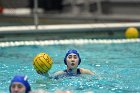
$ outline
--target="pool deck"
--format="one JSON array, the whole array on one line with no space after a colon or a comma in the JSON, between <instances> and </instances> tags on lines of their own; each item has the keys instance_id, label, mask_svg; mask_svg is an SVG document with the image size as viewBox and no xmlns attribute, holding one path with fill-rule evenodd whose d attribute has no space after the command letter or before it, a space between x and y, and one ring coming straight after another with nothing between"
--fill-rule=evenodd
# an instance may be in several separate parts
<instances>
[{"instance_id":1,"label":"pool deck","mask_svg":"<svg viewBox=\"0 0 140 93\"><path fill-rule=\"evenodd\" d=\"M139 28L140 27L140 23L138 22L136 23L99 23L91 24L93 23L87 24L69 24L61 25L63 24L55 25L40 25L36 28L37 27L33 25L27 26L6 26L0 27L0 42L7 41L14 41L29 40L27 41L34 40L52 40L69 39L81 39L79 38L91 39L108 38L108 37L113 39L114 38L126 38L124 37L124 33L126 29L126 28L131 27L135 27Z\"/></svg>"}]
</instances>

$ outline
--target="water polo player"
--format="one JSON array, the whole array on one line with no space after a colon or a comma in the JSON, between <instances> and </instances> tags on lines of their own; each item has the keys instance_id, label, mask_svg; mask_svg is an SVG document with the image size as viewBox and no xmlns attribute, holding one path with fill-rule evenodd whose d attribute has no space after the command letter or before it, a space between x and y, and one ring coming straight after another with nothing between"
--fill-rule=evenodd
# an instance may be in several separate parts
<instances>
[{"instance_id":1,"label":"water polo player","mask_svg":"<svg viewBox=\"0 0 140 93\"><path fill-rule=\"evenodd\" d=\"M78 68L78 64L79 66L81 62L81 59L79 53L75 50L69 50L66 54L64 59L64 63L67 67L67 69L63 71L59 71L54 74L55 77L62 75L71 76L82 74L87 74L94 75L94 73L87 69L82 68Z\"/></svg>"},{"instance_id":2,"label":"water polo player","mask_svg":"<svg viewBox=\"0 0 140 93\"><path fill-rule=\"evenodd\" d=\"M27 80L27 76L24 76L16 75L11 81L9 88L10 93L28 93L32 90L31 89L29 82Z\"/></svg>"}]
</instances>

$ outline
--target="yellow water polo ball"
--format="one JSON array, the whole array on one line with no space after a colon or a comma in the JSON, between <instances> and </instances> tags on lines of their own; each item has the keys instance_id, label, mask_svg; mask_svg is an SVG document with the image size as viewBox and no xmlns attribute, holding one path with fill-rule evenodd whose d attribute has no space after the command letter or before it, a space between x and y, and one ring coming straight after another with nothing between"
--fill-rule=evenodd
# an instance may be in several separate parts
<instances>
[{"instance_id":1,"label":"yellow water polo ball","mask_svg":"<svg viewBox=\"0 0 140 93\"><path fill-rule=\"evenodd\" d=\"M53 63L52 59L48 54L44 53L39 53L39 54L35 56L33 60L33 64L34 68L38 74L44 74L48 72L51 68Z\"/></svg>"},{"instance_id":2,"label":"yellow water polo ball","mask_svg":"<svg viewBox=\"0 0 140 93\"><path fill-rule=\"evenodd\" d=\"M125 33L125 37L129 39L136 38L140 37L139 36L139 32L137 28L133 27L130 27L126 29Z\"/></svg>"}]
</instances>

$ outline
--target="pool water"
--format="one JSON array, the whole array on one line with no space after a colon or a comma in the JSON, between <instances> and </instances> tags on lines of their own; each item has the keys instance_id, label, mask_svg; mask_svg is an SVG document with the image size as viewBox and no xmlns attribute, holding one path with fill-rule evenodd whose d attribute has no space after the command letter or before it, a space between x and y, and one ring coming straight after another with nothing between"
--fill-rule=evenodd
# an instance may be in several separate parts
<instances>
[{"instance_id":1,"label":"pool water","mask_svg":"<svg viewBox=\"0 0 140 93\"><path fill-rule=\"evenodd\" d=\"M7 93L9 93L9 87L10 81L13 76L18 74L21 75L27 75L31 84L32 90L41 89L53 92L57 90L69 90L75 93L84 93L88 92L95 93L140 93L140 47L140 43L123 43L121 44L95 44L73 45L59 45L37 46L26 46L6 47L0 48L0 92L3 91ZM33 67L32 63L34 56L41 52L45 52L49 54L53 59L54 63L53 66L49 72L51 74L59 70L64 70L66 67L63 61L65 54L69 49L75 49L79 51L82 61L79 67L89 69L96 73L96 75L94 76L86 75L82 75L79 77L72 77L62 78L57 80L49 79L38 74L36 72Z\"/></svg>"}]
</instances>

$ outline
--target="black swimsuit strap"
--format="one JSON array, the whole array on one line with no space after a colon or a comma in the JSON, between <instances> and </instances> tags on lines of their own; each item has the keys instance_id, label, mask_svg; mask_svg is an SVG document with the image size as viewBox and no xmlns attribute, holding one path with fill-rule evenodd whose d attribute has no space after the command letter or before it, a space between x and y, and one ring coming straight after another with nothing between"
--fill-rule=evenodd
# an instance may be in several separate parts
<instances>
[{"instance_id":1,"label":"black swimsuit strap","mask_svg":"<svg viewBox=\"0 0 140 93\"><path fill-rule=\"evenodd\" d=\"M79 67L77 70L77 74L81 74ZM68 73L67 70L64 70L64 72Z\"/></svg>"},{"instance_id":2,"label":"black swimsuit strap","mask_svg":"<svg viewBox=\"0 0 140 93\"><path fill-rule=\"evenodd\" d=\"M79 67L77 70L77 74L81 74Z\"/></svg>"}]
</instances>

